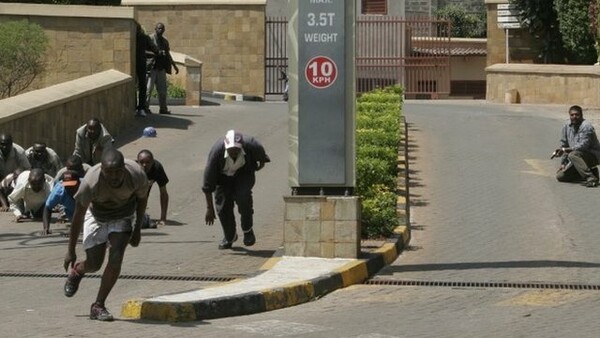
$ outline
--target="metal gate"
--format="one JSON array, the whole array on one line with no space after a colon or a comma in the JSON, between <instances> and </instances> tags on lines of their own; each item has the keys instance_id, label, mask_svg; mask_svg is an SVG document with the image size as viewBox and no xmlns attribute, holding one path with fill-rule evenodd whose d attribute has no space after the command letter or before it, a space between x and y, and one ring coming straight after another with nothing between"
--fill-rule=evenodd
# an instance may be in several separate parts
<instances>
[{"instance_id":1,"label":"metal gate","mask_svg":"<svg viewBox=\"0 0 600 338\"><path fill-rule=\"evenodd\" d=\"M427 19L406 19L390 16L360 16L356 23L356 72L357 94L378 88L396 84L402 85L406 98L438 98L450 96L450 21ZM266 22L265 65L265 95L282 94L285 83L282 79L282 71L287 72L287 53L286 49L287 29L287 22L285 18L268 18Z\"/></svg>"},{"instance_id":2,"label":"metal gate","mask_svg":"<svg viewBox=\"0 0 600 338\"><path fill-rule=\"evenodd\" d=\"M283 94L285 83L283 79L284 74L287 74L288 62L286 40L287 42L287 19L284 17L276 17L265 19L265 32L266 36L265 41L265 95L279 94Z\"/></svg>"}]
</instances>

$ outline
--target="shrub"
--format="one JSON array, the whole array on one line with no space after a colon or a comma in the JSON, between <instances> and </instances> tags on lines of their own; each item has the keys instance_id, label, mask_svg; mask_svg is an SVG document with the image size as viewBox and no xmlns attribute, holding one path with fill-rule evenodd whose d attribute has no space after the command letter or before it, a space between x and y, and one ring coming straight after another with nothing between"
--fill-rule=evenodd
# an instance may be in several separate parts
<instances>
[{"instance_id":1,"label":"shrub","mask_svg":"<svg viewBox=\"0 0 600 338\"><path fill-rule=\"evenodd\" d=\"M184 88L178 86L178 85L171 83L168 79L167 82L167 97L170 98L185 98L186 96L186 92ZM152 98L156 98L157 96L156 85L153 90L150 94Z\"/></svg>"},{"instance_id":2,"label":"shrub","mask_svg":"<svg viewBox=\"0 0 600 338\"><path fill-rule=\"evenodd\" d=\"M386 114L390 114L390 112L394 112L398 113L400 105L395 103L379 102L371 102L365 101L367 102L357 102L357 109L358 113Z\"/></svg>"},{"instance_id":3,"label":"shrub","mask_svg":"<svg viewBox=\"0 0 600 338\"><path fill-rule=\"evenodd\" d=\"M381 129L387 132L397 134L400 130L400 121L399 116L393 115L376 115L365 113L358 115L356 119L356 125L357 129Z\"/></svg>"},{"instance_id":4,"label":"shrub","mask_svg":"<svg viewBox=\"0 0 600 338\"><path fill-rule=\"evenodd\" d=\"M357 146L368 144L392 148L397 150L399 146L399 141L400 141L398 133L388 132L383 129L360 129L356 131L356 142Z\"/></svg>"},{"instance_id":5,"label":"shrub","mask_svg":"<svg viewBox=\"0 0 600 338\"><path fill-rule=\"evenodd\" d=\"M9 21L0 23L0 60L0 98L10 97L19 93L26 89L33 81L36 77L44 71L46 64L44 60L45 55L48 44L48 40L42 28L37 24L24 20L18 21Z\"/></svg>"},{"instance_id":6,"label":"shrub","mask_svg":"<svg viewBox=\"0 0 600 338\"><path fill-rule=\"evenodd\" d=\"M176 85L169 83L167 89L167 96L173 98L184 98L186 97L186 93L185 89Z\"/></svg>"},{"instance_id":7,"label":"shrub","mask_svg":"<svg viewBox=\"0 0 600 338\"><path fill-rule=\"evenodd\" d=\"M397 163L398 153L395 149L387 147L382 147L374 145L362 145L357 147L356 154L357 158L366 159L379 159L383 161L387 164L387 173L392 176L397 175Z\"/></svg>"},{"instance_id":8,"label":"shrub","mask_svg":"<svg viewBox=\"0 0 600 338\"><path fill-rule=\"evenodd\" d=\"M396 176L389 172L389 163L382 159L366 157L368 158L357 158L356 165L357 184L356 185L356 193L361 196L365 197L371 192L370 188L378 184L390 187L396 187Z\"/></svg>"},{"instance_id":9,"label":"shrub","mask_svg":"<svg viewBox=\"0 0 600 338\"><path fill-rule=\"evenodd\" d=\"M398 223L399 219L396 209L397 199L396 194L385 187L381 185L376 185L372 187L368 197L364 198L362 202L362 222L361 235L366 238L389 237Z\"/></svg>"},{"instance_id":10,"label":"shrub","mask_svg":"<svg viewBox=\"0 0 600 338\"><path fill-rule=\"evenodd\" d=\"M402 88L398 86L392 86L363 94L357 101L356 136L356 182L355 193L362 197L362 236L369 238L389 236L398 224L398 220L396 208L397 166L398 147L400 143L400 109L402 102Z\"/></svg>"}]
</instances>

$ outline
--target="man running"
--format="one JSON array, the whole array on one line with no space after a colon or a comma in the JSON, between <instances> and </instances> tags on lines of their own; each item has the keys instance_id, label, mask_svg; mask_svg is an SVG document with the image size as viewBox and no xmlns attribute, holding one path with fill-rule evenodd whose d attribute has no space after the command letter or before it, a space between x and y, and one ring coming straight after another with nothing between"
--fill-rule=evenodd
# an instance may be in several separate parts
<instances>
[{"instance_id":1,"label":"man running","mask_svg":"<svg viewBox=\"0 0 600 338\"><path fill-rule=\"evenodd\" d=\"M101 162L90 169L85 176L75 197L76 205L73 217L68 248L64 261L65 270L71 268L64 287L64 292L67 297L72 297L77 291L80 282L85 273L98 271L102 266L108 246L108 262L104 270L96 300L91 306L89 318L104 321L112 321L113 317L105 306L105 300L119 277L124 253L128 243L135 247L138 246L141 238L140 223L143 219L147 201L148 182L145 173L135 161L126 159L118 150L111 148L103 150ZM78 262L75 249L82 226L83 228L83 246L86 252L86 259Z\"/></svg>"}]
</instances>

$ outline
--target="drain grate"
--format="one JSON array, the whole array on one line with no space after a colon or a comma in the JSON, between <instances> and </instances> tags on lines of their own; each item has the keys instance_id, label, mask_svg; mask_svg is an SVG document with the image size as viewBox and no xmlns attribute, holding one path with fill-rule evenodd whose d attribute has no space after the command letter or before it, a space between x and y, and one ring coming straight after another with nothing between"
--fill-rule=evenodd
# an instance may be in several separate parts
<instances>
[{"instance_id":1,"label":"drain grate","mask_svg":"<svg viewBox=\"0 0 600 338\"><path fill-rule=\"evenodd\" d=\"M438 281L399 280L381 279L369 279L362 284L371 285L409 286L441 287L460 288L506 288L529 289L546 289L569 290L600 290L600 285L578 284L542 283L544 282L460 282Z\"/></svg>"},{"instance_id":2,"label":"drain grate","mask_svg":"<svg viewBox=\"0 0 600 338\"><path fill-rule=\"evenodd\" d=\"M118 279L133 280L149 280L172 281L190 281L213 282L228 282L241 277L225 276L183 276L151 275L120 275ZM0 277L29 278L66 278L68 274L51 274L29 273L6 273L0 272ZM91 274L84 276L87 278L101 278L101 274Z\"/></svg>"}]
</instances>

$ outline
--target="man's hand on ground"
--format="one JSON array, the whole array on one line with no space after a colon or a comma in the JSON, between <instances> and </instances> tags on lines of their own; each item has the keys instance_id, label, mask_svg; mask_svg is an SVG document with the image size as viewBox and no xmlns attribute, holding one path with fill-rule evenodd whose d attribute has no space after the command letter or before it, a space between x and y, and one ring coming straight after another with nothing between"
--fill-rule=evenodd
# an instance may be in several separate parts
<instances>
[{"instance_id":1,"label":"man's hand on ground","mask_svg":"<svg viewBox=\"0 0 600 338\"><path fill-rule=\"evenodd\" d=\"M25 215L20 215L15 217L15 222L21 222L21 221L29 219L29 217Z\"/></svg>"}]
</instances>

